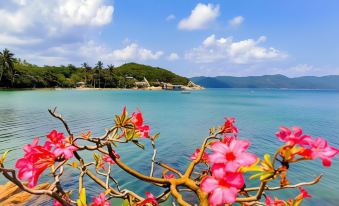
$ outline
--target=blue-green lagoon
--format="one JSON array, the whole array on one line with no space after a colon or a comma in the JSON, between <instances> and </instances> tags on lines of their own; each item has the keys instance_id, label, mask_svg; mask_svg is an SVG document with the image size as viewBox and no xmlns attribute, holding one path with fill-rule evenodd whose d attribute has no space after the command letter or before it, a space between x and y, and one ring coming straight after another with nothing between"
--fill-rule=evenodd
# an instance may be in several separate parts
<instances>
[{"instance_id":1,"label":"blue-green lagoon","mask_svg":"<svg viewBox=\"0 0 339 206\"><path fill-rule=\"evenodd\" d=\"M281 144L274 134L280 125L291 126L297 125L303 128L305 133L326 138L334 147L339 147L339 91L314 90L244 89L208 89L185 94L173 91L96 90L91 91L59 90L0 91L0 154L9 148L13 149L6 162L7 166L14 166L15 160L23 155L22 146L32 141L34 137L43 137L53 129L64 131L60 122L50 116L47 109L57 106L58 112L64 115L74 133L85 132L92 129L94 135L104 134L104 129L110 127L113 123L114 114L120 114L125 104L130 112L139 109L143 112L145 121L151 125L152 134L160 131L161 135L157 142L158 153L157 159L183 171L189 163L189 156L208 134L208 129L213 126L222 124L225 117L235 117L240 131L240 138L252 140L250 151L262 157L264 153L273 153ZM317 185L306 187L314 197L305 201L305 205L339 205L339 158L335 157L331 168L324 168L320 161L305 162L291 166L288 177L292 180L292 184L302 181L311 181L317 174L324 173L323 179ZM117 150L121 155L123 160L137 170L148 174L152 152L151 145L146 141L146 152L133 145L120 145ZM119 177L122 187L135 189L141 196L146 189L158 195L161 191L124 173L115 166L112 174ZM77 186L77 178L74 178L75 170L70 169L65 175L64 187ZM88 195L98 194L98 188L88 180ZM297 194L297 190L287 190L278 197L293 197ZM4 177L0 177L0 184L5 182ZM157 170L158 176L161 170Z\"/></svg>"}]
</instances>

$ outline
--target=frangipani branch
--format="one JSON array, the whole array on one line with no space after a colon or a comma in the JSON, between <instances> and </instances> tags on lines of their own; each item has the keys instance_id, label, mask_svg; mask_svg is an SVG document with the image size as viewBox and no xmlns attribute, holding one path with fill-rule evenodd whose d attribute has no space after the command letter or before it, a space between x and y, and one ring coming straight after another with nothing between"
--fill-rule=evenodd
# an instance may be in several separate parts
<instances>
[{"instance_id":1,"label":"frangipani branch","mask_svg":"<svg viewBox=\"0 0 339 206\"><path fill-rule=\"evenodd\" d=\"M100 195L93 198L92 206L109 206L111 198L120 198L124 200L124 205L139 206L157 205L168 200L172 196L177 204L185 206L193 205L186 198L185 193L190 192L195 195L201 206L231 205L236 202L246 205L298 205L306 198L312 197L301 187L313 185L319 182L322 175L309 182L303 182L291 185L287 179L287 173L291 163L320 158L325 166L330 166L332 158L338 154L339 150L328 145L327 141L321 138L314 138L303 134L301 129L297 127L291 129L282 126L276 136L284 143L275 153L272 159L269 154L265 154L262 160L247 150L250 145L249 141L239 139L238 134L238 129L233 118L226 119L225 123L221 126L210 129L210 136L206 137L200 147L190 157L192 161L184 172L182 172L156 159L157 150L155 141L160 134L150 135L150 126L145 124L140 110L129 115L124 107L122 114L115 116L114 125L101 136L92 138L91 132L83 133L78 136L73 134L63 116L57 113L56 108L48 111L55 118L62 122L67 132L68 137L54 130L47 136L47 140L44 145L39 145L39 140L35 139L32 144L28 144L24 148L25 156L17 161L16 166L19 171L17 179L15 170L4 168L3 164L6 158L7 151L0 160L0 170L3 176L23 190L35 195L47 195L55 199L54 205L76 205L83 206L88 205L86 197L86 184L83 180L86 175L103 190ZM116 147L131 143L145 150L144 140L149 140L154 151L150 163L150 171L148 175L142 173L136 170L137 165L127 165L115 151ZM126 188L122 188L118 183L119 178L112 175L115 166L127 173L140 180L141 180L161 189L157 197L147 191L145 198L135 192ZM64 169L75 168L79 173L78 195L73 195L62 187ZM291 188L299 188L301 193L293 199L285 200L274 199L264 195L265 191L276 191ZM41 173L48 168L51 168L51 176L55 179L47 190L41 190L33 189ZM256 187L246 188L244 176L245 173L254 173L250 179L260 178L260 185ZM92 151L94 160L86 163L80 155L82 151ZM269 182L280 177L280 187L268 187ZM155 170L161 170L161 177L154 176ZM24 184L19 180L28 180L28 187ZM252 197L249 192L257 192ZM70 162L74 156L77 161ZM261 202L265 196L265 203Z\"/></svg>"}]
</instances>

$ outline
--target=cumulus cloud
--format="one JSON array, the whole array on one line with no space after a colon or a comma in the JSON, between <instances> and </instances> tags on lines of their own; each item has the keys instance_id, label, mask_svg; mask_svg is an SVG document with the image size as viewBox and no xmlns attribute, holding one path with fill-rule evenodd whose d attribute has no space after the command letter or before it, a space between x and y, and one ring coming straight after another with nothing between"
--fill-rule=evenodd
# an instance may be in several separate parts
<instances>
[{"instance_id":1,"label":"cumulus cloud","mask_svg":"<svg viewBox=\"0 0 339 206\"><path fill-rule=\"evenodd\" d=\"M135 43L132 43L120 49L115 49L113 50L102 45L98 44L93 41L89 41L84 45L80 47L79 53L84 57L89 59L93 58L93 56L107 62L116 64L120 64L129 61L146 61L157 60L165 53L162 51L153 51L149 49L142 47ZM93 61L97 61L97 59L93 59Z\"/></svg>"},{"instance_id":2,"label":"cumulus cloud","mask_svg":"<svg viewBox=\"0 0 339 206\"><path fill-rule=\"evenodd\" d=\"M178 60L179 59L179 55L178 54L173 52L174 53L170 53L167 58L168 60L173 61Z\"/></svg>"},{"instance_id":3,"label":"cumulus cloud","mask_svg":"<svg viewBox=\"0 0 339 206\"><path fill-rule=\"evenodd\" d=\"M173 14L170 15L166 17L166 21L171 21L175 19L177 17Z\"/></svg>"},{"instance_id":4,"label":"cumulus cloud","mask_svg":"<svg viewBox=\"0 0 339 206\"><path fill-rule=\"evenodd\" d=\"M191 12L190 16L181 20L179 23L178 28L184 30L194 30L203 29L207 28L210 24L211 23L215 21L216 19L220 14L219 9L219 5L207 4L198 3L196 6Z\"/></svg>"},{"instance_id":5,"label":"cumulus cloud","mask_svg":"<svg viewBox=\"0 0 339 206\"><path fill-rule=\"evenodd\" d=\"M217 39L214 34L206 38L199 47L194 48L185 53L185 58L196 63L212 63L220 61L235 64L246 64L265 61L282 59L287 57L288 55L272 47L266 48L259 45L263 42L266 41L266 37L263 36L257 39L259 40L248 39L240 41L234 41L232 37L222 38Z\"/></svg>"},{"instance_id":6,"label":"cumulus cloud","mask_svg":"<svg viewBox=\"0 0 339 206\"><path fill-rule=\"evenodd\" d=\"M229 25L233 27L239 26L240 25L244 22L245 18L241 16L237 16L233 18L234 19L229 20Z\"/></svg>"}]
</instances>

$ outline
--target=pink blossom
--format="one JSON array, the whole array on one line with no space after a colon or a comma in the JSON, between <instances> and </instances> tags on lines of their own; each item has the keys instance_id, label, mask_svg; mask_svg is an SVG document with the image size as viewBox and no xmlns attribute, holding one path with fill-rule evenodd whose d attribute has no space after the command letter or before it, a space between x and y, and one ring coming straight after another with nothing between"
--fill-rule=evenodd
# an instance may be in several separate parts
<instances>
[{"instance_id":1,"label":"pink blossom","mask_svg":"<svg viewBox=\"0 0 339 206\"><path fill-rule=\"evenodd\" d=\"M243 187L244 183L244 178L242 174L240 173L231 173L227 172L229 173L224 173L223 175L219 174L215 175L212 172L213 176L208 176L203 179L200 186L202 190L203 191L209 194L209 201L210 205L215 206L225 204L231 204L235 202L239 189ZM214 168L218 170L220 170L219 169L224 171L224 169L222 168Z\"/></svg>"},{"instance_id":2,"label":"pink blossom","mask_svg":"<svg viewBox=\"0 0 339 206\"><path fill-rule=\"evenodd\" d=\"M196 160L198 158L200 151L200 150L198 147L196 150L190 157L191 160ZM201 160L203 161L207 161L208 159L208 154L205 152L204 152L202 157Z\"/></svg>"},{"instance_id":3,"label":"pink blossom","mask_svg":"<svg viewBox=\"0 0 339 206\"><path fill-rule=\"evenodd\" d=\"M165 174L164 177L166 179L170 179L175 178L175 175L173 174Z\"/></svg>"},{"instance_id":4,"label":"pink blossom","mask_svg":"<svg viewBox=\"0 0 339 206\"><path fill-rule=\"evenodd\" d=\"M74 156L73 152L77 150L77 148L68 143L64 143L62 144L57 144L53 152L56 155L54 156L60 157L58 156L64 155L65 160L66 159L69 159L73 157Z\"/></svg>"},{"instance_id":5,"label":"pink blossom","mask_svg":"<svg viewBox=\"0 0 339 206\"><path fill-rule=\"evenodd\" d=\"M65 159L69 159L73 157L73 152L77 150L77 148L69 143L68 143L66 138L65 138L63 133L59 133L55 130L52 130L47 136L47 137L49 140L45 143L51 146L54 146L54 150L53 152L57 158L58 157L62 155L63 155Z\"/></svg>"},{"instance_id":6,"label":"pink blossom","mask_svg":"<svg viewBox=\"0 0 339 206\"><path fill-rule=\"evenodd\" d=\"M293 146L297 144L302 145L304 145L308 143L308 142L311 138L311 136L301 134L304 133L300 127L292 127L292 132L289 128L285 127L280 127L279 133L278 131L276 134L276 136L282 141L286 142L286 145L291 146Z\"/></svg>"},{"instance_id":7,"label":"pink blossom","mask_svg":"<svg viewBox=\"0 0 339 206\"><path fill-rule=\"evenodd\" d=\"M53 130L50 132L51 133L47 135L47 138L49 138L51 143L56 144L60 143L64 141L64 137L65 138L63 133L59 133L55 130Z\"/></svg>"},{"instance_id":8,"label":"pink blossom","mask_svg":"<svg viewBox=\"0 0 339 206\"><path fill-rule=\"evenodd\" d=\"M94 197L93 200L92 206L110 206L110 202L108 201L106 201L105 195L104 193L100 193L99 197Z\"/></svg>"},{"instance_id":9,"label":"pink blossom","mask_svg":"<svg viewBox=\"0 0 339 206\"><path fill-rule=\"evenodd\" d=\"M58 201L55 199L54 200L54 206L62 206L62 204Z\"/></svg>"},{"instance_id":10,"label":"pink blossom","mask_svg":"<svg viewBox=\"0 0 339 206\"><path fill-rule=\"evenodd\" d=\"M146 199L141 202L138 204L136 205L139 206L145 206L149 204L153 205L154 206L160 206L156 199L156 198L152 193L148 192L146 192Z\"/></svg>"},{"instance_id":11,"label":"pink blossom","mask_svg":"<svg viewBox=\"0 0 339 206\"><path fill-rule=\"evenodd\" d=\"M312 197L306 190L301 187L299 188L300 192L300 197L303 198L312 198Z\"/></svg>"},{"instance_id":12,"label":"pink blossom","mask_svg":"<svg viewBox=\"0 0 339 206\"><path fill-rule=\"evenodd\" d=\"M145 125L144 122L142 114L139 110L138 112L134 112L132 115L132 119L131 120L134 125L136 129L140 134L140 136L144 138L148 138L149 136L150 127L149 125Z\"/></svg>"},{"instance_id":13,"label":"pink blossom","mask_svg":"<svg viewBox=\"0 0 339 206\"><path fill-rule=\"evenodd\" d=\"M328 142L324 139L320 137L317 138L309 141L308 142L308 146L311 148L306 148L300 155L313 159L319 158L321 159L324 166L329 167L330 167L332 162L332 158L336 156L339 152L339 149L336 148L328 145Z\"/></svg>"},{"instance_id":14,"label":"pink blossom","mask_svg":"<svg viewBox=\"0 0 339 206\"><path fill-rule=\"evenodd\" d=\"M246 151L250 144L250 143L251 142L243 140L233 139L228 143L218 142L216 142L211 145L211 149L213 150L213 153L209 155L209 159L208 157L209 162L214 163L223 163L225 166L225 170L229 172L235 172L242 166L249 166L256 162L257 157L254 154L248 153Z\"/></svg>"},{"instance_id":15,"label":"pink blossom","mask_svg":"<svg viewBox=\"0 0 339 206\"><path fill-rule=\"evenodd\" d=\"M47 144L43 146L38 145L40 139L36 138L33 142L32 144L29 144L24 147L23 148L25 152L24 157L18 159L15 166L19 169L18 175L19 179L24 180L28 180L28 186L30 187L34 187L37 183L39 177L43 171L54 164L56 156L50 151L51 147Z\"/></svg>"},{"instance_id":16,"label":"pink blossom","mask_svg":"<svg viewBox=\"0 0 339 206\"><path fill-rule=\"evenodd\" d=\"M282 200L276 199L278 198L272 199L271 197L267 196L266 197L266 205L269 206L284 206L286 205L284 201Z\"/></svg>"},{"instance_id":17,"label":"pink blossom","mask_svg":"<svg viewBox=\"0 0 339 206\"><path fill-rule=\"evenodd\" d=\"M103 158L104 161L110 164L115 164L114 160L108 155L104 155ZM114 153L115 157L119 159L120 157L120 155L114 151L113 150L113 155Z\"/></svg>"},{"instance_id":18,"label":"pink blossom","mask_svg":"<svg viewBox=\"0 0 339 206\"><path fill-rule=\"evenodd\" d=\"M234 126L235 120L235 118L231 117L233 118L225 118L226 121L225 122L222 128L222 133L230 133L237 134L238 132L238 131L237 127Z\"/></svg>"}]
</instances>

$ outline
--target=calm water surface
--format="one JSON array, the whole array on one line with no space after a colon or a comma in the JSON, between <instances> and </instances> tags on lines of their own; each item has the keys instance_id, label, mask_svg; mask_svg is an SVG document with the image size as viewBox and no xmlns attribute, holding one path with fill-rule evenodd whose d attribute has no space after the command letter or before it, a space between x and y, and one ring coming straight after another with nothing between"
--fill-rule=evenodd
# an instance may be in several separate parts
<instances>
[{"instance_id":1,"label":"calm water surface","mask_svg":"<svg viewBox=\"0 0 339 206\"><path fill-rule=\"evenodd\" d=\"M184 171L188 164L190 155L201 143L204 137L208 135L208 129L212 126L222 124L224 116L232 116L236 118L241 137L252 141L251 151L261 156L267 152L272 153L279 147L280 143L274 135L280 125L291 126L297 125L302 127L306 133L327 138L332 145L339 148L339 91L303 90L240 89L239 89L208 89L201 91L196 91L189 94L167 91L76 91L72 90L56 91L0 91L0 154L7 148L15 149L7 159L7 166L13 166L14 160L23 155L21 147L26 144L31 142L34 137L44 137L52 128L64 131L61 124L50 116L46 109L57 106L59 112L64 115L74 133L90 130L96 135L104 134L104 129L112 126L114 114L121 112L122 107L126 105L130 111L140 109L143 113L147 123L151 125L153 133L160 131L161 135L157 142L158 159L180 170ZM292 166L288 176L294 179L291 184L301 181L310 181L317 175L321 173L326 174L320 183L314 186L308 187L309 192L314 195L313 199L305 201L305 205L339 205L339 157L334 159L332 168L323 168L320 161L306 162ZM117 149L125 162L145 174L149 173L149 166L152 153L151 147L146 141L146 146L149 150L143 151L135 146L122 145ZM161 193L158 189L141 182L123 173L116 167L112 170L114 175L121 176L120 183L124 188L132 188L142 195L146 189L156 194ZM71 169L65 176L63 184L67 188L77 185L77 179L73 177L76 172ZM88 195L98 194L98 189L90 181L86 180ZM297 194L297 190L290 190L279 194L282 198L293 197ZM29 203L34 205L51 203L42 199ZM5 179L0 176L0 183L4 183ZM88 159L92 156L84 154Z\"/></svg>"}]
</instances>

